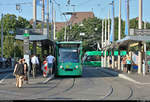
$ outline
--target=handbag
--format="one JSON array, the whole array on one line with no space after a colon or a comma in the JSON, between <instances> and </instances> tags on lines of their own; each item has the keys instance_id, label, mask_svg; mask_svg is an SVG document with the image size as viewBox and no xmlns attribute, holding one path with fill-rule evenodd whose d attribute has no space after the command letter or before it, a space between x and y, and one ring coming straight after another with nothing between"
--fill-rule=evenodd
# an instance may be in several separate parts
<instances>
[{"instance_id":1,"label":"handbag","mask_svg":"<svg viewBox=\"0 0 150 102\"><path fill-rule=\"evenodd\" d=\"M25 81L29 80L28 79L27 75L25 75L24 78Z\"/></svg>"}]
</instances>

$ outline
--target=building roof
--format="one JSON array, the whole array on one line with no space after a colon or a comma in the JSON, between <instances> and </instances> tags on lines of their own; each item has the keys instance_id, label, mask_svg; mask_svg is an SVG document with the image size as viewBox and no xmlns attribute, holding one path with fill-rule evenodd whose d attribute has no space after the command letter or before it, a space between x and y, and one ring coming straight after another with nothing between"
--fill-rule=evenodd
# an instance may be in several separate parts
<instances>
[{"instance_id":1,"label":"building roof","mask_svg":"<svg viewBox=\"0 0 150 102\"><path fill-rule=\"evenodd\" d=\"M70 19L71 20L69 20L67 25L69 24L73 24L72 25L81 23L84 19L93 18L94 17L94 13L92 12L71 12L70 14L72 15ZM56 32L60 31L61 29L65 27L65 22L55 22L56 30ZM37 25L38 24L42 22L40 20L36 20ZM33 24L33 19L31 19L30 22L30 24Z\"/></svg>"},{"instance_id":2,"label":"building roof","mask_svg":"<svg viewBox=\"0 0 150 102\"><path fill-rule=\"evenodd\" d=\"M69 23L74 24L72 25L80 23L81 22L85 19L92 18L94 17L94 13L92 12L73 12L71 17L69 21Z\"/></svg>"},{"instance_id":3,"label":"building roof","mask_svg":"<svg viewBox=\"0 0 150 102\"><path fill-rule=\"evenodd\" d=\"M39 24L43 21L38 20L36 20L36 24ZM29 21L32 26L33 23L33 19L32 19Z\"/></svg>"},{"instance_id":4,"label":"building roof","mask_svg":"<svg viewBox=\"0 0 150 102\"><path fill-rule=\"evenodd\" d=\"M94 13L92 12L69 12L71 13L68 13L72 15L70 19L67 24L68 26L68 24L72 24L72 25L81 23L84 19L93 18L94 17ZM57 22L55 23L56 25L56 32L61 30L61 29L65 27L65 22Z\"/></svg>"},{"instance_id":5,"label":"building roof","mask_svg":"<svg viewBox=\"0 0 150 102\"><path fill-rule=\"evenodd\" d=\"M61 30L61 29L65 27L65 22L56 22L55 24L56 28L56 32Z\"/></svg>"}]
</instances>

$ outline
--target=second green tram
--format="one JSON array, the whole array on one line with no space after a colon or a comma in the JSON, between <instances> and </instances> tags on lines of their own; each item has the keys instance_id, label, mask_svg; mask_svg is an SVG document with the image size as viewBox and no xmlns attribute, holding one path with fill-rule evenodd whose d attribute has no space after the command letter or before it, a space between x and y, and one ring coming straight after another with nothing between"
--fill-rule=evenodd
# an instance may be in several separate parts
<instances>
[{"instance_id":1,"label":"second green tram","mask_svg":"<svg viewBox=\"0 0 150 102\"><path fill-rule=\"evenodd\" d=\"M81 60L82 52L82 42L69 41L66 41L62 42L56 42L56 56L57 62L56 71L56 75L61 76L81 76L82 74L82 64Z\"/></svg>"},{"instance_id":2,"label":"second green tram","mask_svg":"<svg viewBox=\"0 0 150 102\"><path fill-rule=\"evenodd\" d=\"M101 67L101 51L89 51L85 52L83 59L83 64L86 65L98 67Z\"/></svg>"}]
</instances>

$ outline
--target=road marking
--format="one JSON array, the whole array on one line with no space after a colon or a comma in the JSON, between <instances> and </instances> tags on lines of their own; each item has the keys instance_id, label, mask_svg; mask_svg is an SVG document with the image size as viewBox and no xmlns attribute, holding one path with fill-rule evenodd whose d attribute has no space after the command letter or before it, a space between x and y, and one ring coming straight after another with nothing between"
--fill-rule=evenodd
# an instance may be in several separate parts
<instances>
[{"instance_id":1,"label":"road marking","mask_svg":"<svg viewBox=\"0 0 150 102\"><path fill-rule=\"evenodd\" d=\"M17 96L21 95L21 93L15 92L4 90L0 90L0 94L4 94L17 95Z\"/></svg>"},{"instance_id":2,"label":"road marking","mask_svg":"<svg viewBox=\"0 0 150 102\"><path fill-rule=\"evenodd\" d=\"M44 81L42 82L45 83L46 83L50 80L54 78L54 75L52 75L49 77Z\"/></svg>"},{"instance_id":3,"label":"road marking","mask_svg":"<svg viewBox=\"0 0 150 102\"><path fill-rule=\"evenodd\" d=\"M2 79L0 80L0 84L1 83L8 77L13 73L11 73L7 75Z\"/></svg>"}]
</instances>

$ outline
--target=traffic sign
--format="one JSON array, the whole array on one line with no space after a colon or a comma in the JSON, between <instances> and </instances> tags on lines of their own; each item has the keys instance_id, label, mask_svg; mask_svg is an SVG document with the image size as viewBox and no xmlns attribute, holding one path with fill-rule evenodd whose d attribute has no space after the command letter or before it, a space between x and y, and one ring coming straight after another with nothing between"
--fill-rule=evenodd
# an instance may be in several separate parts
<instances>
[{"instance_id":1,"label":"traffic sign","mask_svg":"<svg viewBox=\"0 0 150 102\"><path fill-rule=\"evenodd\" d=\"M146 51L146 55L150 56L150 51Z\"/></svg>"},{"instance_id":2,"label":"traffic sign","mask_svg":"<svg viewBox=\"0 0 150 102\"><path fill-rule=\"evenodd\" d=\"M124 56L128 53L125 51L120 51L120 55L123 56Z\"/></svg>"},{"instance_id":3,"label":"traffic sign","mask_svg":"<svg viewBox=\"0 0 150 102\"><path fill-rule=\"evenodd\" d=\"M118 51L114 51L114 56L118 56Z\"/></svg>"},{"instance_id":4,"label":"traffic sign","mask_svg":"<svg viewBox=\"0 0 150 102\"><path fill-rule=\"evenodd\" d=\"M28 33L24 33L24 37L27 37L31 34Z\"/></svg>"},{"instance_id":5,"label":"traffic sign","mask_svg":"<svg viewBox=\"0 0 150 102\"><path fill-rule=\"evenodd\" d=\"M130 35L149 35L150 37L150 29L130 29Z\"/></svg>"}]
</instances>

